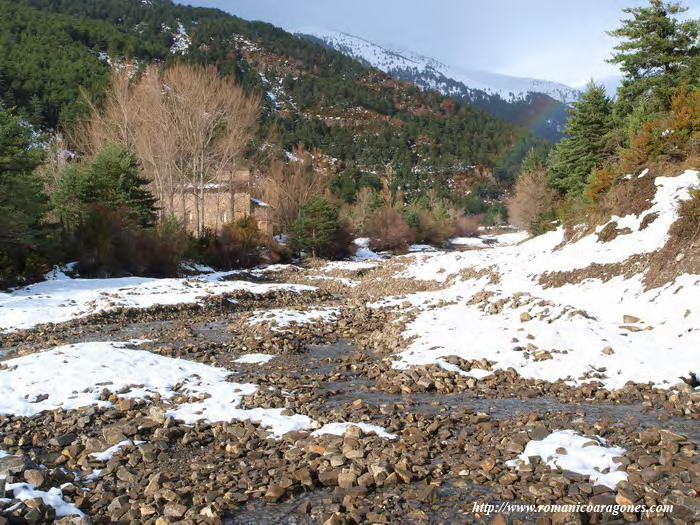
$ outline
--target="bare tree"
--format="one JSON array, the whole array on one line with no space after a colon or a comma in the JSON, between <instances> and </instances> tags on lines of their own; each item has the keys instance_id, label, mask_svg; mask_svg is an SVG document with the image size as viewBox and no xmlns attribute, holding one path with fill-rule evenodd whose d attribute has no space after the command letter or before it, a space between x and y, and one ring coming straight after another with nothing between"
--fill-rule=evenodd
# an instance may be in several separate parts
<instances>
[{"instance_id":1,"label":"bare tree","mask_svg":"<svg viewBox=\"0 0 700 525\"><path fill-rule=\"evenodd\" d=\"M88 155L93 155L105 144L111 142L124 144L135 152L152 184L164 211L177 214L176 196L180 196L180 209L185 222L187 195L192 195L195 209L194 229L198 234L202 232L204 220L204 197L209 186L223 182L228 185L230 196L229 206L233 206L234 176L255 131L260 105L259 97L246 94L242 87L219 75L215 68L178 64L165 70L154 67L147 68L136 78L126 69L115 73L103 104L99 107L88 101L91 110L89 118L77 127L72 139L79 149Z\"/></svg>"},{"instance_id":2,"label":"bare tree","mask_svg":"<svg viewBox=\"0 0 700 525\"><path fill-rule=\"evenodd\" d=\"M203 226L203 203L207 186L227 177L232 196L235 171L255 130L260 102L258 97L248 96L242 88L221 77L213 67L196 67L180 64L164 71L163 79L167 93L167 102L174 127L169 131L175 135L181 163L188 178L188 188L195 193L195 231L201 233Z\"/></svg>"},{"instance_id":3,"label":"bare tree","mask_svg":"<svg viewBox=\"0 0 700 525\"><path fill-rule=\"evenodd\" d=\"M545 215L552 210L557 192L548 186L547 174L544 169L533 169L520 174L516 182L513 195L508 201L508 210L510 222L533 233L539 233Z\"/></svg>"},{"instance_id":4,"label":"bare tree","mask_svg":"<svg viewBox=\"0 0 700 525\"><path fill-rule=\"evenodd\" d=\"M312 196L323 193L328 187L330 172L322 163L313 160L320 155L306 151L303 146L297 146L289 157L289 162L273 161L261 183L260 191L263 199L272 206L275 223L284 231L288 231L291 224L297 217L300 209Z\"/></svg>"}]
</instances>

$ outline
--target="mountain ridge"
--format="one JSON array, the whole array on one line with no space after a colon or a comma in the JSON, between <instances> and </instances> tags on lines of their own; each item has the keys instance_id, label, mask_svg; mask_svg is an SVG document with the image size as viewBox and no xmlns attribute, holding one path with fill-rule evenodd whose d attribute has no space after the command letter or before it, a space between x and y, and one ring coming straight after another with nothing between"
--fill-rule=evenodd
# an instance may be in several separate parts
<instances>
[{"instance_id":1,"label":"mountain ridge","mask_svg":"<svg viewBox=\"0 0 700 525\"><path fill-rule=\"evenodd\" d=\"M517 77L475 70L458 70L435 59L409 50L386 47L348 33L324 30L296 30L295 34L315 41L358 60L367 65L378 69L396 78L410 82L425 90L435 90L454 99L471 104L500 118L528 128L541 137L555 141L562 137L567 118L566 108L581 95L578 90L557 82L524 77Z\"/></svg>"}]
</instances>

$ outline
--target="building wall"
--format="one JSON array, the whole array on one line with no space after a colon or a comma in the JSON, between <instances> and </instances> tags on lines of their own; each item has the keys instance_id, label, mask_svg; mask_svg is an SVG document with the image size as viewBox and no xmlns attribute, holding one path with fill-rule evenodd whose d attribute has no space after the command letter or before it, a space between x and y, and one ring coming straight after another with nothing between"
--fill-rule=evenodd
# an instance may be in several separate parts
<instances>
[{"instance_id":1,"label":"building wall","mask_svg":"<svg viewBox=\"0 0 700 525\"><path fill-rule=\"evenodd\" d=\"M251 200L250 185L251 176L249 170L238 170L233 179L233 186L227 178L208 184L205 190L203 204L203 228L218 231L225 224L252 215L254 216L261 231L267 235L273 235L273 226L269 208L265 206L258 206ZM184 217L180 217L190 231L196 228L196 196L194 190L185 193ZM182 215L182 206L176 206L178 215ZM179 195L174 202L180 202L183 196Z\"/></svg>"}]
</instances>

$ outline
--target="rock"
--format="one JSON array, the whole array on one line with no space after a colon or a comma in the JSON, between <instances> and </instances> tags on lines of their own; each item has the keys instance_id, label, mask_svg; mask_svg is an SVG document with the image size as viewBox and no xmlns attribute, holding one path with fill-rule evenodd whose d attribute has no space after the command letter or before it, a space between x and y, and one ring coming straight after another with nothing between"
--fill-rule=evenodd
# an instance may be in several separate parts
<instances>
[{"instance_id":1,"label":"rock","mask_svg":"<svg viewBox=\"0 0 700 525\"><path fill-rule=\"evenodd\" d=\"M172 503L167 503L164 507L164 516L172 518L182 518L187 511L187 506L180 504L170 502Z\"/></svg>"},{"instance_id":2,"label":"rock","mask_svg":"<svg viewBox=\"0 0 700 525\"><path fill-rule=\"evenodd\" d=\"M148 413L148 417L152 420L158 423L163 423L167 418L165 409L157 406L150 406Z\"/></svg>"},{"instance_id":3,"label":"rock","mask_svg":"<svg viewBox=\"0 0 700 525\"><path fill-rule=\"evenodd\" d=\"M520 321L523 322L527 322L532 320L533 319L531 315L527 312L524 312L520 314Z\"/></svg>"},{"instance_id":4,"label":"rock","mask_svg":"<svg viewBox=\"0 0 700 525\"><path fill-rule=\"evenodd\" d=\"M617 494L615 498L617 504L624 506L632 506L637 502L639 498L637 494L631 490L626 488L618 488Z\"/></svg>"},{"instance_id":5,"label":"rock","mask_svg":"<svg viewBox=\"0 0 700 525\"><path fill-rule=\"evenodd\" d=\"M112 517L117 519L121 517L129 508L128 504L129 500L128 496L124 495L115 498L108 504L107 510Z\"/></svg>"},{"instance_id":6,"label":"rock","mask_svg":"<svg viewBox=\"0 0 700 525\"><path fill-rule=\"evenodd\" d=\"M642 444L649 445L655 445L659 443L660 439L660 434L658 430L650 429L644 429L639 434L639 439Z\"/></svg>"},{"instance_id":7,"label":"rock","mask_svg":"<svg viewBox=\"0 0 700 525\"><path fill-rule=\"evenodd\" d=\"M586 519L584 522L582 515L578 513L560 512L556 512L551 515L551 525L581 525L588 522Z\"/></svg>"},{"instance_id":8,"label":"rock","mask_svg":"<svg viewBox=\"0 0 700 525\"><path fill-rule=\"evenodd\" d=\"M493 525L508 525L508 523L507 519L504 515L499 513L500 514L497 514L491 519L490 524Z\"/></svg>"},{"instance_id":9,"label":"rock","mask_svg":"<svg viewBox=\"0 0 700 525\"><path fill-rule=\"evenodd\" d=\"M632 315L623 315L623 324L634 324L640 322L640 318L637 317Z\"/></svg>"},{"instance_id":10,"label":"rock","mask_svg":"<svg viewBox=\"0 0 700 525\"><path fill-rule=\"evenodd\" d=\"M602 353L606 355L612 355L615 353L612 347L611 346L607 346L603 348Z\"/></svg>"},{"instance_id":11,"label":"rock","mask_svg":"<svg viewBox=\"0 0 700 525\"><path fill-rule=\"evenodd\" d=\"M77 437L75 433L71 433L56 436L50 440L50 444L57 447L63 448L71 444Z\"/></svg>"},{"instance_id":12,"label":"rock","mask_svg":"<svg viewBox=\"0 0 700 525\"><path fill-rule=\"evenodd\" d=\"M46 480L46 471L37 469L29 469L24 472L24 479L29 483L33 485L37 488L39 488L43 486Z\"/></svg>"},{"instance_id":13,"label":"rock","mask_svg":"<svg viewBox=\"0 0 700 525\"><path fill-rule=\"evenodd\" d=\"M337 486L338 482L339 472L336 470L325 471L319 472L318 477L319 481L325 486Z\"/></svg>"},{"instance_id":14,"label":"rock","mask_svg":"<svg viewBox=\"0 0 700 525\"><path fill-rule=\"evenodd\" d=\"M127 438L119 427L107 427L102 430L103 436L108 445L112 446L126 440Z\"/></svg>"},{"instance_id":15,"label":"rock","mask_svg":"<svg viewBox=\"0 0 700 525\"><path fill-rule=\"evenodd\" d=\"M673 505L673 511L670 513L672 517L680 523L700 523L700 501L696 498L678 494L672 494L665 503Z\"/></svg>"},{"instance_id":16,"label":"rock","mask_svg":"<svg viewBox=\"0 0 700 525\"><path fill-rule=\"evenodd\" d=\"M25 454L21 456L10 456L0 457L0 477L9 477L12 475L22 473L27 469L37 467Z\"/></svg>"},{"instance_id":17,"label":"rock","mask_svg":"<svg viewBox=\"0 0 700 525\"><path fill-rule=\"evenodd\" d=\"M345 489L350 488L356 483L357 477L355 473L349 469L345 469L339 474L337 479L339 487Z\"/></svg>"},{"instance_id":18,"label":"rock","mask_svg":"<svg viewBox=\"0 0 700 525\"><path fill-rule=\"evenodd\" d=\"M264 496L266 500L272 501L276 501L283 497L286 491L286 490L277 484L270 484Z\"/></svg>"}]
</instances>

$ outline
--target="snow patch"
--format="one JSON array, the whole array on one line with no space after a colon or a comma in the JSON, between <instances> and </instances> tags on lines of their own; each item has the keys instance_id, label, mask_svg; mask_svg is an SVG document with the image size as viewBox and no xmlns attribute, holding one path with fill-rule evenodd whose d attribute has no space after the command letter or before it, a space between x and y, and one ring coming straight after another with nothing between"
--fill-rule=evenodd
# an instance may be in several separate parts
<instances>
[{"instance_id":1,"label":"snow patch","mask_svg":"<svg viewBox=\"0 0 700 525\"><path fill-rule=\"evenodd\" d=\"M45 504L53 507L56 511L56 515L58 518L73 515L84 516L84 514L77 506L64 500L62 490L56 487L51 488L47 491L38 490L32 485L28 483L12 483L6 485L6 490L13 492L14 498L24 501L36 498L40 498Z\"/></svg>"},{"instance_id":2,"label":"snow patch","mask_svg":"<svg viewBox=\"0 0 700 525\"><path fill-rule=\"evenodd\" d=\"M9 292L0 293L0 332L29 328L47 322L58 323L104 311L122 308L146 308L158 305L172 305L184 303L198 303L208 297L241 291L259 294L280 290L299 292L314 290L314 287L302 285L257 283L226 279L236 275L235 272L217 272L192 278L171 278L163 279L136 277L101 279L70 279L61 272L54 273L54 279L41 282ZM274 271L269 268L263 271Z\"/></svg>"},{"instance_id":3,"label":"snow patch","mask_svg":"<svg viewBox=\"0 0 700 525\"><path fill-rule=\"evenodd\" d=\"M308 428L313 420L303 415L282 415L283 409L239 409L243 397L254 393L258 387L250 383L241 384L229 381L230 372L225 369L190 361L162 356L145 351L128 349L126 343L108 342L91 342L56 347L50 350L4 361L8 368L0 372L0 414L30 416L46 410L61 408L68 410L88 405L111 406L109 402L99 400L101 390L106 387L113 391L131 388L123 397L147 399L156 393L166 400L180 394L187 394L195 400L172 407L167 414L191 424L200 419L215 421L245 420L256 421L278 436L288 431Z\"/></svg>"},{"instance_id":4,"label":"snow patch","mask_svg":"<svg viewBox=\"0 0 700 525\"><path fill-rule=\"evenodd\" d=\"M395 439L398 435L387 432L383 427L376 425L361 422L357 423L349 422L337 422L326 424L312 433L312 436L329 435L343 436L348 429L352 426L359 427L365 434L373 432L378 436L387 439Z\"/></svg>"},{"instance_id":5,"label":"snow patch","mask_svg":"<svg viewBox=\"0 0 700 525\"><path fill-rule=\"evenodd\" d=\"M263 364L268 362L276 357L275 355L266 354L260 353L253 353L244 355L233 361L234 363L249 364Z\"/></svg>"},{"instance_id":6,"label":"snow patch","mask_svg":"<svg viewBox=\"0 0 700 525\"><path fill-rule=\"evenodd\" d=\"M248 320L248 324L252 326L264 323L268 323L276 325L277 329L283 329L288 327L292 324L302 325L303 324L310 324L319 321L331 321L338 317L340 309L333 307L304 310L282 309L261 310L254 313Z\"/></svg>"},{"instance_id":7,"label":"snow patch","mask_svg":"<svg viewBox=\"0 0 700 525\"><path fill-rule=\"evenodd\" d=\"M103 452L99 452L91 453L90 457L96 461L102 462L106 462L110 460L116 452L127 446L133 445L137 445L145 443L145 441L138 441L140 440L133 441L128 439L123 441L122 441L117 444L110 447Z\"/></svg>"},{"instance_id":8,"label":"snow patch","mask_svg":"<svg viewBox=\"0 0 700 525\"><path fill-rule=\"evenodd\" d=\"M529 463L529 457L539 457L551 468L571 471L579 474L589 476L592 483L606 486L614 490L617 483L627 479L627 473L618 470L619 464L615 463L614 459L623 456L626 452L624 448L606 446L603 437L584 437L572 430L559 430L552 433L544 439L539 441L533 440L527 443L524 451L516 459L506 462L508 466L517 467L519 463L524 464Z\"/></svg>"}]
</instances>

